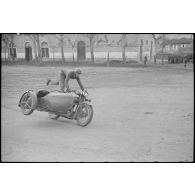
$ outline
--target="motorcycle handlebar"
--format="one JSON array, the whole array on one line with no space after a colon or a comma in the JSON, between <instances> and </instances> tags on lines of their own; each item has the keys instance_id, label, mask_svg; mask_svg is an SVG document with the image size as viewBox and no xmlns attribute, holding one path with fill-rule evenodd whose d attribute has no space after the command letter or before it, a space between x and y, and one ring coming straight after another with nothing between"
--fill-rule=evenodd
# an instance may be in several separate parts
<instances>
[{"instance_id":1,"label":"motorcycle handlebar","mask_svg":"<svg viewBox=\"0 0 195 195\"><path fill-rule=\"evenodd\" d=\"M69 92L73 92L78 95L79 95L83 93L86 93L88 96L88 94L87 90L84 90L81 92L77 90L72 90Z\"/></svg>"}]
</instances>

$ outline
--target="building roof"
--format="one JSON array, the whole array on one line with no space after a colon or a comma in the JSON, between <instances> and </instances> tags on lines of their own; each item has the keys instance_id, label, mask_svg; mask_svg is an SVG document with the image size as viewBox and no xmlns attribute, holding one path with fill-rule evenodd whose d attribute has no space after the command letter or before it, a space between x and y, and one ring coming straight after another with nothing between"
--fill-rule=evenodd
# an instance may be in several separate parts
<instances>
[{"instance_id":1,"label":"building roof","mask_svg":"<svg viewBox=\"0 0 195 195\"><path fill-rule=\"evenodd\" d=\"M192 44L193 40L190 38L183 38L179 39L166 39L164 43L165 45L172 44Z\"/></svg>"}]
</instances>

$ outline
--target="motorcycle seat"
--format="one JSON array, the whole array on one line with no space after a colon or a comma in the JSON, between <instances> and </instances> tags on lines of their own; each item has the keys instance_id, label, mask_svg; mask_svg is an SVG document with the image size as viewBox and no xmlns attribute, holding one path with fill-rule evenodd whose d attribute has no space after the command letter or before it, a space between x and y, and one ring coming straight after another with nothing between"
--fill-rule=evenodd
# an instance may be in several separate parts
<instances>
[{"instance_id":1,"label":"motorcycle seat","mask_svg":"<svg viewBox=\"0 0 195 195\"><path fill-rule=\"evenodd\" d=\"M37 93L37 98L40 98L45 96L49 94L51 92L49 92L45 90L39 90Z\"/></svg>"}]
</instances>

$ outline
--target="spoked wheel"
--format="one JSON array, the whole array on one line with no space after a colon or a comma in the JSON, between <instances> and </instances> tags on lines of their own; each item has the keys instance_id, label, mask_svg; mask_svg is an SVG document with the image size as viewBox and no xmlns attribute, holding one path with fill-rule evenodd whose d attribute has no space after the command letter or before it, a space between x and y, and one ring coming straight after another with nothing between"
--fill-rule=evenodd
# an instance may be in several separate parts
<instances>
[{"instance_id":1,"label":"spoked wheel","mask_svg":"<svg viewBox=\"0 0 195 195\"><path fill-rule=\"evenodd\" d=\"M85 126L89 124L91 121L93 117L93 110L92 106L87 104L88 103L83 103L81 108L80 109L80 110L77 116L77 124L81 126Z\"/></svg>"},{"instance_id":2,"label":"spoked wheel","mask_svg":"<svg viewBox=\"0 0 195 195\"><path fill-rule=\"evenodd\" d=\"M29 115L34 111L33 107L35 103L33 97L31 93L28 92L24 94L21 100L20 105L21 112L25 115Z\"/></svg>"},{"instance_id":3,"label":"spoked wheel","mask_svg":"<svg viewBox=\"0 0 195 195\"><path fill-rule=\"evenodd\" d=\"M50 119L57 119L61 116L50 112L48 112L48 115Z\"/></svg>"}]
</instances>

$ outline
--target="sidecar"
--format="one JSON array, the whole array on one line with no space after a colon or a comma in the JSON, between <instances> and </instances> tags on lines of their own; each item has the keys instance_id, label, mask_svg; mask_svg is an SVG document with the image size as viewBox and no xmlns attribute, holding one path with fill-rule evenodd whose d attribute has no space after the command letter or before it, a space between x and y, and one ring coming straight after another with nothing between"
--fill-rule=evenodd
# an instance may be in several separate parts
<instances>
[{"instance_id":1,"label":"sidecar","mask_svg":"<svg viewBox=\"0 0 195 195\"><path fill-rule=\"evenodd\" d=\"M25 92L20 99L18 107L19 106L20 107L23 114L26 115L30 115L34 110L43 111L50 113L54 113L59 116L67 114L73 107L73 105L77 102L79 97L74 93L64 93L59 91L55 91L51 92L44 90L34 91L30 90L26 92Z\"/></svg>"}]
</instances>

